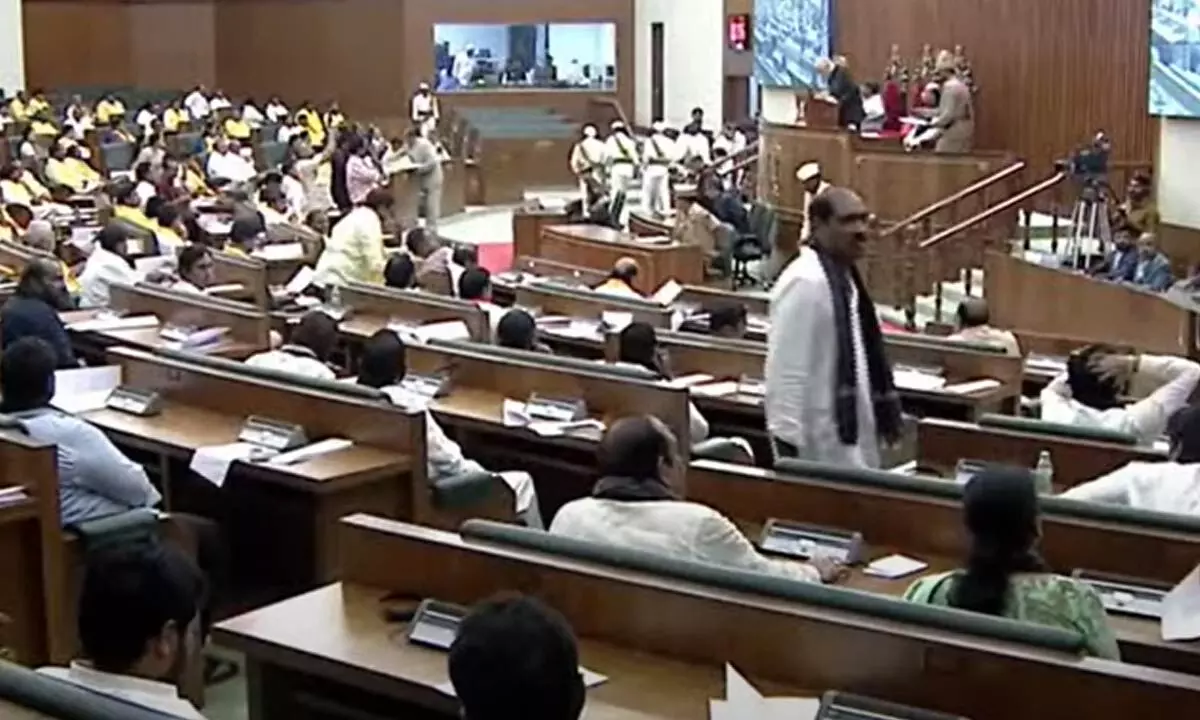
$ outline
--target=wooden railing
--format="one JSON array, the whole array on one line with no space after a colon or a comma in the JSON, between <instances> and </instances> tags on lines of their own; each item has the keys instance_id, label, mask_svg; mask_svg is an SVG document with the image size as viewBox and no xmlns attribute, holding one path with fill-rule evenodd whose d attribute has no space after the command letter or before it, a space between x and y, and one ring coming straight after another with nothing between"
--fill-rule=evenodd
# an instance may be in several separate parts
<instances>
[{"instance_id":1,"label":"wooden railing","mask_svg":"<svg viewBox=\"0 0 1200 720\"><path fill-rule=\"evenodd\" d=\"M996 192L1002 198L1010 196L1020 188L1021 175L1028 165L1023 161L1018 160L945 198L931 204L882 231L885 235L906 233L915 228L925 237L931 237L941 229L956 224L962 217L968 217L985 209L996 200Z\"/></svg>"},{"instance_id":2,"label":"wooden railing","mask_svg":"<svg viewBox=\"0 0 1200 720\"><path fill-rule=\"evenodd\" d=\"M722 170L719 166L713 171L715 175L722 178L732 174L742 173L740 188L743 194L748 200L753 199L757 185L757 180L755 172L760 157L756 147L748 147L731 157L738 158L731 167Z\"/></svg>"}]
</instances>

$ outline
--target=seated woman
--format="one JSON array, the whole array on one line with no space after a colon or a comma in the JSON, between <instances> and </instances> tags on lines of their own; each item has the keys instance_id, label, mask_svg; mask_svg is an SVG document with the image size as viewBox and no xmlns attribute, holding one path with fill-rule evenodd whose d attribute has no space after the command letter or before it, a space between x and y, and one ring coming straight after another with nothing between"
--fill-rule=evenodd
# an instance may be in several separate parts
<instances>
[{"instance_id":1,"label":"seated woman","mask_svg":"<svg viewBox=\"0 0 1200 720\"><path fill-rule=\"evenodd\" d=\"M1075 486L1060 496L1065 498L1106 503L1162 512L1200 515L1200 406L1188 406L1174 413L1169 420L1166 433L1169 440L1168 460L1164 462L1133 461L1100 478Z\"/></svg>"},{"instance_id":2,"label":"seated woman","mask_svg":"<svg viewBox=\"0 0 1200 720\"><path fill-rule=\"evenodd\" d=\"M1151 443L1164 433L1169 417L1187 404L1192 393L1200 382L1200 364L1181 357L1124 354L1105 346L1093 345L1074 352L1068 360L1066 373L1056 378L1041 391L1041 418L1047 421L1120 431L1134 435L1143 443ZM1123 405L1120 400L1135 391L1155 388L1143 398L1129 405Z\"/></svg>"},{"instance_id":3,"label":"seated woman","mask_svg":"<svg viewBox=\"0 0 1200 720\"><path fill-rule=\"evenodd\" d=\"M524 310L517 308L513 308L504 313L495 329L495 344L502 347L552 354L552 350L547 346L539 341L536 322L532 315Z\"/></svg>"},{"instance_id":4,"label":"seated woman","mask_svg":"<svg viewBox=\"0 0 1200 720\"><path fill-rule=\"evenodd\" d=\"M966 527L972 538L966 569L922 577L908 588L904 599L914 602L944 606L1076 631L1083 636L1088 654L1104 658L1119 659L1119 650L1099 595L1087 583L1052 573L1036 552L1040 536L1038 498L1033 479L1029 473L992 467L978 474L965 487L963 501Z\"/></svg>"},{"instance_id":5,"label":"seated woman","mask_svg":"<svg viewBox=\"0 0 1200 720\"><path fill-rule=\"evenodd\" d=\"M435 482L440 478L486 471L478 462L466 459L459 444L450 439L426 408L427 400L400 385L407 373L405 344L394 331L379 330L366 341L360 361L358 384L379 389L385 392L394 404L408 408L425 410L427 457L429 479ZM522 519L531 526L539 528L543 527L535 498ZM532 494L532 478L522 472L523 477L505 478L510 483L522 483ZM514 486L514 493L520 492Z\"/></svg>"},{"instance_id":6,"label":"seated woman","mask_svg":"<svg viewBox=\"0 0 1200 720\"><path fill-rule=\"evenodd\" d=\"M804 582L834 582L841 573L841 566L827 558L816 558L811 564L767 558L760 554L733 522L708 506L686 500L686 467L673 434L659 419L649 416L629 416L615 421L600 440L597 457L600 476L590 496L567 503L554 517L549 531L553 534L736 569L770 574Z\"/></svg>"}]
</instances>

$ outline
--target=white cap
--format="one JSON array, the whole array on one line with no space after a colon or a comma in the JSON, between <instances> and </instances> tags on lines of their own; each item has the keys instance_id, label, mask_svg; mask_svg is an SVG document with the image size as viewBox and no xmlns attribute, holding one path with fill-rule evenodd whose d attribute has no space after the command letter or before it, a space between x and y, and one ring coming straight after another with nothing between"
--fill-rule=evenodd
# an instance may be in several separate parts
<instances>
[{"instance_id":1,"label":"white cap","mask_svg":"<svg viewBox=\"0 0 1200 720\"><path fill-rule=\"evenodd\" d=\"M801 166L796 172L796 176L801 182L805 182L817 177L821 174L821 169L818 163L814 162L810 162Z\"/></svg>"},{"instance_id":2,"label":"white cap","mask_svg":"<svg viewBox=\"0 0 1200 720\"><path fill-rule=\"evenodd\" d=\"M652 130L656 133L661 133L666 130L666 126L665 121L659 120L652 123Z\"/></svg>"},{"instance_id":3,"label":"white cap","mask_svg":"<svg viewBox=\"0 0 1200 720\"><path fill-rule=\"evenodd\" d=\"M597 136L597 131L596 127L592 124L585 124L582 130L584 137L593 138Z\"/></svg>"},{"instance_id":4,"label":"white cap","mask_svg":"<svg viewBox=\"0 0 1200 720\"><path fill-rule=\"evenodd\" d=\"M622 121L618 120L613 120L610 125L610 129L616 131L614 130L624 129L625 125Z\"/></svg>"},{"instance_id":5,"label":"white cap","mask_svg":"<svg viewBox=\"0 0 1200 720\"><path fill-rule=\"evenodd\" d=\"M421 82L418 86L418 90L425 91L430 89L430 87L429 83L425 82Z\"/></svg>"}]
</instances>

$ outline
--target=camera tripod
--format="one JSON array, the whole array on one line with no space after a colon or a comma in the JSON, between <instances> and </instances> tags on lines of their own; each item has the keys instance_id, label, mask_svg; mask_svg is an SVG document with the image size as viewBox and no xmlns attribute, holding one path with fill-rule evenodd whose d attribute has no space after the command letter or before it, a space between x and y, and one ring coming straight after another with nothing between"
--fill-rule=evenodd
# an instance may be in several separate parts
<instances>
[{"instance_id":1,"label":"camera tripod","mask_svg":"<svg viewBox=\"0 0 1200 720\"><path fill-rule=\"evenodd\" d=\"M1064 264L1077 269L1086 269L1090 258L1096 254L1103 255L1112 239L1111 227L1109 217L1109 195L1107 184L1102 180L1086 180L1081 188L1073 209L1071 219L1071 233L1067 240L1065 248L1059 255Z\"/></svg>"}]
</instances>

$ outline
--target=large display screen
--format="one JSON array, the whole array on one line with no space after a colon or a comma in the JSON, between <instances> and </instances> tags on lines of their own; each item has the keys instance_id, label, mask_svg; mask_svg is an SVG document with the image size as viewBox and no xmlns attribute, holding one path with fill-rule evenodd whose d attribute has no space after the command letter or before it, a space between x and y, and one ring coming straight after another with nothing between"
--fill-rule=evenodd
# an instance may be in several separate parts
<instances>
[{"instance_id":1,"label":"large display screen","mask_svg":"<svg viewBox=\"0 0 1200 720\"><path fill-rule=\"evenodd\" d=\"M1200 0L1152 0L1151 13L1149 105L1151 114L1172 117L1200 118Z\"/></svg>"},{"instance_id":2,"label":"large display screen","mask_svg":"<svg viewBox=\"0 0 1200 720\"><path fill-rule=\"evenodd\" d=\"M439 92L458 92L545 89L561 90L612 91L616 89L616 23L582 23L514 24L438 24L434 26L435 86Z\"/></svg>"},{"instance_id":3,"label":"large display screen","mask_svg":"<svg viewBox=\"0 0 1200 720\"><path fill-rule=\"evenodd\" d=\"M817 60L830 57L831 19L831 0L755 0L753 19L754 76L761 85L769 87L795 87L812 88L821 86L821 79L816 71Z\"/></svg>"}]
</instances>

